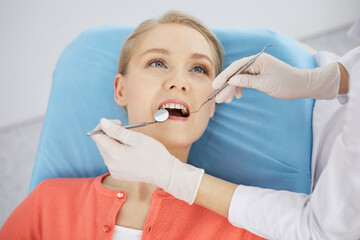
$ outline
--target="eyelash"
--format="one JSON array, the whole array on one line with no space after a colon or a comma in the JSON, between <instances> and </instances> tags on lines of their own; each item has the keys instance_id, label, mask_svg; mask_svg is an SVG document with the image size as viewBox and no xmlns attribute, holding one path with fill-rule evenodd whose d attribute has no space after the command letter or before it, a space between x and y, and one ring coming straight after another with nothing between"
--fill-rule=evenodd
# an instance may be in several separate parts
<instances>
[{"instance_id":1,"label":"eyelash","mask_svg":"<svg viewBox=\"0 0 360 240\"><path fill-rule=\"evenodd\" d=\"M161 62L166 68L166 65L164 61L160 59L153 59L155 60L151 60L148 65L152 67L157 67L155 66L151 66L152 64L156 62Z\"/></svg>"},{"instance_id":2,"label":"eyelash","mask_svg":"<svg viewBox=\"0 0 360 240\"><path fill-rule=\"evenodd\" d=\"M152 66L152 64L154 64L156 62L161 62L166 68L166 65L164 61L160 59L156 59L152 60L147 64L152 67L156 67L157 66ZM202 65L197 65L193 67L192 70L197 67L200 67L203 71L204 72L199 74L203 74L208 75L208 71L206 67ZM198 73L197 71L196 73Z\"/></svg>"},{"instance_id":3,"label":"eyelash","mask_svg":"<svg viewBox=\"0 0 360 240\"><path fill-rule=\"evenodd\" d=\"M193 69L197 67L198 67L202 68L203 72L202 74L208 75L208 71L206 67L202 65L197 65L193 67Z\"/></svg>"}]
</instances>

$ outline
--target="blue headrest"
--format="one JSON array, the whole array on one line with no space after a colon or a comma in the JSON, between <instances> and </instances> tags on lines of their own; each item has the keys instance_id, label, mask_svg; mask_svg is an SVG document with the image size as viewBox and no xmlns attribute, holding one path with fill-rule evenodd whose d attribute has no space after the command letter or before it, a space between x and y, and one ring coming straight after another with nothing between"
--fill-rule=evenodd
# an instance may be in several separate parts
<instances>
[{"instance_id":1,"label":"blue headrest","mask_svg":"<svg viewBox=\"0 0 360 240\"><path fill-rule=\"evenodd\" d=\"M309 193L311 177L310 170L311 163L312 133L311 119L314 101L310 99L290 100L289 101L276 99L256 90L244 89L243 97L228 104L217 104L215 113L202 137L191 148L189 162L194 165L205 169L207 173L235 183ZM45 178L68 177L86 177L97 176L108 171L95 144L90 137L86 136L86 132L93 129L102 117L120 120L127 125L127 115L125 109L117 105L114 100L113 81L116 73L121 45L134 28L114 25L99 27L85 31L66 47L58 61L53 77L53 83L30 186L30 191ZM235 29L214 29L225 50L224 68L239 58L256 54L267 44L275 44L267 49L268 53L298 68L315 68L313 56L297 44L293 39L266 29L245 30Z\"/></svg>"}]
</instances>

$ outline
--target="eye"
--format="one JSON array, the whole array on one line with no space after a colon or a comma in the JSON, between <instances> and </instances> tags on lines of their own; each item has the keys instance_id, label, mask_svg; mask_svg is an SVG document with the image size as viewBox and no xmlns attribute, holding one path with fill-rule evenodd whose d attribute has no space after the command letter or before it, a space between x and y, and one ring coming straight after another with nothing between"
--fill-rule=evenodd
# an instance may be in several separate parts
<instances>
[{"instance_id":1,"label":"eye","mask_svg":"<svg viewBox=\"0 0 360 240\"><path fill-rule=\"evenodd\" d=\"M161 67L159 68L165 67L165 63L161 60L155 60L151 62L150 62L149 66L156 67Z\"/></svg>"},{"instance_id":2,"label":"eye","mask_svg":"<svg viewBox=\"0 0 360 240\"><path fill-rule=\"evenodd\" d=\"M197 73L206 74L207 74L208 71L207 70L205 67L198 65L200 66L196 66L191 70Z\"/></svg>"}]
</instances>

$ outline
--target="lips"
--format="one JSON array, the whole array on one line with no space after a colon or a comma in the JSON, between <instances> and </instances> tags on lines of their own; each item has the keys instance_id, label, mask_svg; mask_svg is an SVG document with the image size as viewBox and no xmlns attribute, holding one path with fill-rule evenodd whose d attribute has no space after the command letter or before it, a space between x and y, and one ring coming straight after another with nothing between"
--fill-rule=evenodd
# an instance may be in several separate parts
<instances>
[{"instance_id":1,"label":"lips","mask_svg":"<svg viewBox=\"0 0 360 240\"><path fill-rule=\"evenodd\" d=\"M165 109L169 111L169 119L176 120L186 121L190 115L190 108L187 103L181 100L177 99L167 99L159 104L158 109Z\"/></svg>"}]
</instances>

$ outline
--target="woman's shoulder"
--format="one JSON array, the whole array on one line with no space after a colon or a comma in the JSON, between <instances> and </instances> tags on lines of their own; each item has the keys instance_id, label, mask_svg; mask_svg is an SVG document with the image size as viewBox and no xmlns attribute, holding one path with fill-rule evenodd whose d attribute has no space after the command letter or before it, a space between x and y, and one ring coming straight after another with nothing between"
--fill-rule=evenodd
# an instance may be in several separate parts
<instances>
[{"instance_id":1,"label":"woman's shoulder","mask_svg":"<svg viewBox=\"0 0 360 240\"><path fill-rule=\"evenodd\" d=\"M49 178L42 181L42 182L38 185L42 187L56 185L71 185L76 184L74 185L81 184L87 184L93 182L97 177L89 177L85 178Z\"/></svg>"},{"instance_id":2,"label":"woman's shoulder","mask_svg":"<svg viewBox=\"0 0 360 240\"><path fill-rule=\"evenodd\" d=\"M33 191L37 191L40 196L43 194L47 196L48 197L52 195L56 195L57 197L66 193L77 192L81 191L82 190L90 190L96 181L99 177L91 177L87 178L51 178L43 180Z\"/></svg>"}]
</instances>

